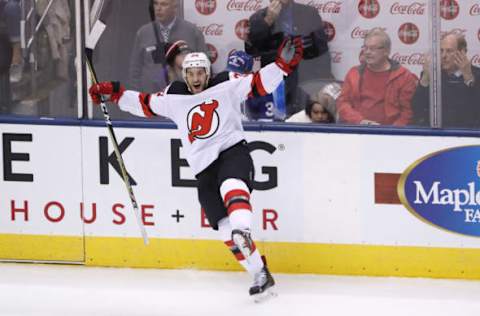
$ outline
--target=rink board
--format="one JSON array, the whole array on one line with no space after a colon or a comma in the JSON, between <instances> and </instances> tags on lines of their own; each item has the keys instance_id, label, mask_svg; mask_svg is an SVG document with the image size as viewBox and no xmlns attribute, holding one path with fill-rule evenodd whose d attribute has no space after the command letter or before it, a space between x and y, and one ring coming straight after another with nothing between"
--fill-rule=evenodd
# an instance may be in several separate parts
<instances>
[{"instance_id":1,"label":"rink board","mask_svg":"<svg viewBox=\"0 0 480 316\"><path fill-rule=\"evenodd\" d=\"M411 166L427 160L426 171L430 164L428 156L443 150L458 152L453 148L476 145L473 137L344 134L317 132L249 131L247 135L255 163L257 188L252 195L254 214L253 230L259 249L268 256L269 264L275 272L298 273L415 276L480 279L480 243L475 200L477 175L475 165L471 171L471 178L460 179L462 187L452 182L449 195L439 197L445 210L438 208L446 216L465 218L465 228L471 233L466 234L436 223L437 205L432 205L432 219L425 220L408 205L399 201L398 178ZM87 265L110 266L238 270L238 266L203 216L197 201L193 173L185 165L184 154L175 129L146 128L115 128L128 171L135 182L134 190L151 243L144 247L124 184L115 168L112 148L104 127L0 124L2 139L0 198L0 258L6 260L80 262ZM472 190L469 207L456 212L447 202L457 194L464 198L470 185ZM442 162L442 166L456 175L465 163ZM426 175L417 173L424 177L440 175L438 167ZM432 191L425 185L425 195L434 200ZM383 178L395 180L390 183L378 181Z\"/></svg>"}]
</instances>

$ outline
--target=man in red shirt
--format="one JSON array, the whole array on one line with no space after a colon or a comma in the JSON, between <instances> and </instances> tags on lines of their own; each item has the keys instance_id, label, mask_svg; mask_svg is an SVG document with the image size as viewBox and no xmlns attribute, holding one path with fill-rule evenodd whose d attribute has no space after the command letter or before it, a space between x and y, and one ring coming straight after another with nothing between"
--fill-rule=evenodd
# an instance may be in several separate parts
<instances>
[{"instance_id":1,"label":"man in red shirt","mask_svg":"<svg viewBox=\"0 0 480 316\"><path fill-rule=\"evenodd\" d=\"M388 125L403 126L409 124L412 117L411 100L417 84L417 77L404 67L389 58L391 50L391 41L387 33L380 28L372 28L365 37L362 52L363 63L350 69L346 76L342 87L342 91L337 101L340 122L345 123L373 125Z\"/></svg>"}]
</instances>

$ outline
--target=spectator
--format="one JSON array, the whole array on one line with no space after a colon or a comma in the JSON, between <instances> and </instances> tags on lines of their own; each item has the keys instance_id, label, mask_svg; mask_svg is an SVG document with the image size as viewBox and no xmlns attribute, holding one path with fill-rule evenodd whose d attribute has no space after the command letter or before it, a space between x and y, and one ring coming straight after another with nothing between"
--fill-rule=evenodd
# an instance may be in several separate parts
<instances>
[{"instance_id":1,"label":"spectator","mask_svg":"<svg viewBox=\"0 0 480 316\"><path fill-rule=\"evenodd\" d=\"M289 119L285 120L288 122L305 123L335 123L337 119L336 107L335 103L340 93L341 86L338 83L334 82L324 86L318 93L316 99L309 102L305 109L293 115Z\"/></svg>"},{"instance_id":2,"label":"spectator","mask_svg":"<svg viewBox=\"0 0 480 316\"><path fill-rule=\"evenodd\" d=\"M19 0L0 0L0 114L7 114L11 113L12 101L11 81L17 82L20 80L22 68L21 69L22 61L20 42L20 4Z\"/></svg>"},{"instance_id":3,"label":"spectator","mask_svg":"<svg viewBox=\"0 0 480 316\"><path fill-rule=\"evenodd\" d=\"M309 80L323 78L332 78L331 71L330 56L328 52L327 37L324 30L322 20L316 9L310 6L297 3L293 0L272 0L268 7L255 12L249 19L250 29L247 42L245 43L246 51L254 56L261 56L261 65L263 66L273 61L276 55L276 51L284 36L299 35L303 36L306 44L303 60L298 70L286 79L286 89L287 115L290 115L304 108L305 102L304 94L296 88L299 83Z\"/></svg>"},{"instance_id":4,"label":"spectator","mask_svg":"<svg viewBox=\"0 0 480 316\"><path fill-rule=\"evenodd\" d=\"M369 31L364 39L363 54L364 63L350 69L343 84L341 93L337 101L340 121L346 123L374 125L388 125L403 126L410 123L412 115L411 100L415 90L417 79L415 75L405 68L389 58L391 47L389 35L379 28L374 28Z\"/></svg>"},{"instance_id":5,"label":"spectator","mask_svg":"<svg viewBox=\"0 0 480 316\"><path fill-rule=\"evenodd\" d=\"M473 66L467 57L467 43L464 36L454 33L446 33L441 41L441 77L442 99L442 127L461 127L470 128L480 126L479 122L480 114L480 68ZM423 70L418 87L415 92L413 100L414 124L422 126L430 126L429 91L430 77L429 68L430 66L429 57L426 57L423 66Z\"/></svg>"},{"instance_id":6,"label":"spectator","mask_svg":"<svg viewBox=\"0 0 480 316\"><path fill-rule=\"evenodd\" d=\"M152 22L146 24L139 29L136 35L130 61L130 88L134 90L140 90L152 93L163 89L166 85L164 69L166 61L165 58L165 43L178 41L183 39L191 50L196 51L207 52L205 41L203 35L194 24L187 21L176 15L177 5L177 0L151 0L149 6Z\"/></svg>"},{"instance_id":7,"label":"spectator","mask_svg":"<svg viewBox=\"0 0 480 316\"><path fill-rule=\"evenodd\" d=\"M188 45L184 40L179 40L173 43L167 43L165 47L166 67L166 81L168 85L174 81L183 81L182 72L182 64L184 59L186 55L192 51L188 46Z\"/></svg>"}]
</instances>

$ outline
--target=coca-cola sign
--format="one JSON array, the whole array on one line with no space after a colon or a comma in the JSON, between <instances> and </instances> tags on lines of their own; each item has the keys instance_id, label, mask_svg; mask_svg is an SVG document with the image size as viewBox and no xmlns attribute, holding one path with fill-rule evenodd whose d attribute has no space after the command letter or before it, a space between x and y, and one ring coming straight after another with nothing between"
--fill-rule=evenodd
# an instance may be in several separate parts
<instances>
[{"instance_id":1,"label":"coca-cola sign","mask_svg":"<svg viewBox=\"0 0 480 316\"><path fill-rule=\"evenodd\" d=\"M223 32L224 24L221 24L214 23L204 26L197 26L198 29L206 36L222 36L223 34Z\"/></svg>"},{"instance_id":2,"label":"coca-cola sign","mask_svg":"<svg viewBox=\"0 0 480 316\"><path fill-rule=\"evenodd\" d=\"M331 58L331 62L337 64L341 63L342 62L343 52L339 51L330 51Z\"/></svg>"},{"instance_id":3,"label":"coca-cola sign","mask_svg":"<svg viewBox=\"0 0 480 316\"><path fill-rule=\"evenodd\" d=\"M474 4L472 4L474 5L470 8L469 13L471 16L476 16L480 15L480 4L478 3Z\"/></svg>"},{"instance_id":4,"label":"coca-cola sign","mask_svg":"<svg viewBox=\"0 0 480 316\"><path fill-rule=\"evenodd\" d=\"M456 28L451 29L446 31L441 31L441 36L443 36L447 34L453 33L454 34L461 35L465 35L467 31L466 29Z\"/></svg>"},{"instance_id":5,"label":"coca-cola sign","mask_svg":"<svg viewBox=\"0 0 480 316\"><path fill-rule=\"evenodd\" d=\"M260 0L229 0L226 7L228 11L239 11L254 12L262 8L262 1Z\"/></svg>"},{"instance_id":6,"label":"coca-cola sign","mask_svg":"<svg viewBox=\"0 0 480 316\"><path fill-rule=\"evenodd\" d=\"M441 0L440 5L440 13L441 17L447 20L451 20L455 19L458 15L460 11L459 3L455 0Z\"/></svg>"},{"instance_id":7,"label":"coca-cola sign","mask_svg":"<svg viewBox=\"0 0 480 316\"><path fill-rule=\"evenodd\" d=\"M351 33L351 38L354 39L361 39L365 38L365 37L369 31L369 29L363 29L358 26L354 28ZM384 28L380 28L385 31L386 29Z\"/></svg>"},{"instance_id":8,"label":"coca-cola sign","mask_svg":"<svg viewBox=\"0 0 480 316\"><path fill-rule=\"evenodd\" d=\"M333 40L335 38L336 32L334 25L332 23L325 21L323 21L323 25L326 36L327 34L328 42L329 42Z\"/></svg>"},{"instance_id":9,"label":"coca-cola sign","mask_svg":"<svg viewBox=\"0 0 480 316\"><path fill-rule=\"evenodd\" d=\"M395 2L391 7L389 12L393 15L425 15L426 3L415 2L408 4L400 4L399 2Z\"/></svg>"},{"instance_id":10,"label":"coca-cola sign","mask_svg":"<svg viewBox=\"0 0 480 316\"><path fill-rule=\"evenodd\" d=\"M403 55L397 52L398 53L394 53L391 57L391 59L403 65L409 65L414 66L419 65L423 65L425 58L423 53L418 53L418 52L410 54Z\"/></svg>"},{"instance_id":11,"label":"coca-cola sign","mask_svg":"<svg viewBox=\"0 0 480 316\"><path fill-rule=\"evenodd\" d=\"M306 4L313 7L318 10L319 14L339 14L341 11L341 5L344 3L341 1L330 1L324 2L320 0L311 0Z\"/></svg>"},{"instance_id":12,"label":"coca-cola sign","mask_svg":"<svg viewBox=\"0 0 480 316\"><path fill-rule=\"evenodd\" d=\"M235 33L239 39L240 39L243 41L247 40L249 32L249 23L248 19L243 19L239 21L238 21L235 26Z\"/></svg>"},{"instance_id":13,"label":"coca-cola sign","mask_svg":"<svg viewBox=\"0 0 480 316\"><path fill-rule=\"evenodd\" d=\"M206 44L208 52L207 53L210 60L212 64L215 63L218 57L218 51L215 46L209 43Z\"/></svg>"},{"instance_id":14,"label":"coca-cola sign","mask_svg":"<svg viewBox=\"0 0 480 316\"><path fill-rule=\"evenodd\" d=\"M415 24L411 23L404 23L399 27L398 32L398 36L402 43L410 45L410 44L414 44L419 39L420 33L419 29Z\"/></svg>"},{"instance_id":15,"label":"coca-cola sign","mask_svg":"<svg viewBox=\"0 0 480 316\"><path fill-rule=\"evenodd\" d=\"M198 12L203 15L209 15L213 13L216 9L217 6L216 1L216 0L195 0L195 7L197 11Z\"/></svg>"},{"instance_id":16,"label":"coca-cola sign","mask_svg":"<svg viewBox=\"0 0 480 316\"><path fill-rule=\"evenodd\" d=\"M376 0L361 0L358 5L358 11L364 18L368 18L369 19L374 18L379 14L380 10L380 5L378 1Z\"/></svg>"},{"instance_id":17,"label":"coca-cola sign","mask_svg":"<svg viewBox=\"0 0 480 316\"><path fill-rule=\"evenodd\" d=\"M477 54L473 56L471 60L471 64L478 67L480 66L480 54Z\"/></svg>"}]
</instances>

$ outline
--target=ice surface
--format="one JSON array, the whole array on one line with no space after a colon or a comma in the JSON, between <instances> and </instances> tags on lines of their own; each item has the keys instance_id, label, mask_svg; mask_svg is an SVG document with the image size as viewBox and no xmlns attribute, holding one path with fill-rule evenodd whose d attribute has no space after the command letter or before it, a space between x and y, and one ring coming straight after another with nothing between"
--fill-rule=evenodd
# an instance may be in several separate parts
<instances>
[{"instance_id":1,"label":"ice surface","mask_svg":"<svg viewBox=\"0 0 480 316\"><path fill-rule=\"evenodd\" d=\"M47 264L0 263L0 315L46 315L50 316L80 315L84 316L99 315L125 316L148 315L237 316L293 316L302 315L395 316L430 315L435 316L480 315L480 281L446 280L399 278L384 278L275 274L277 297L257 305L248 295L248 288L251 282L250 278L246 273L234 272L216 272L189 270L127 269Z\"/></svg>"}]
</instances>

